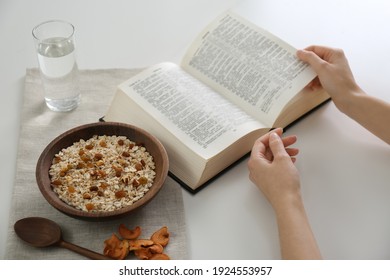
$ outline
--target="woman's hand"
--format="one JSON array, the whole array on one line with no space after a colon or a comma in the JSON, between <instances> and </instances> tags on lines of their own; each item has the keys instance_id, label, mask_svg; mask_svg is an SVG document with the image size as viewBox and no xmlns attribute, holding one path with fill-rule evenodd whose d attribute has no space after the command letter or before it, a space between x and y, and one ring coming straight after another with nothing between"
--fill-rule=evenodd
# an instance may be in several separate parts
<instances>
[{"instance_id":1,"label":"woman's hand","mask_svg":"<svg viewBox=\"0 0 390 280\"><path fill-rule=\"evenodd\" d=\"M250 173L250 178L263 193L274 208L278 225L281 253L283 259L321 259L321 255L307 218L300 192L300 180L298 172L294 164L295 158L299 151L289 146L295 143L297 139L295 136L289 136L281 139L282 129L277 129L259 138L254 144L250 158L248 162L248 166Z\"/></svg>"},{"instance_id":2,"label":"woman's hand","mask_svg":"<svg viewBox=\"0 0 390 280\"><path fill-rule=\"evenodd\" d=\"M282 139L280 137L282 133L282 129L275 129L257 140L253 146L250 158L248 162L249 176L251 180L263 193L276 211L285 205L287 200L294 196L300 198L300 181L298 172L294 164L296 156L300 150L288 147L293 144L298 140L295 136L289 136Z\"/></svg>"},{"instance_id":3,"label":"woman's hand","mask_svg":"<svg viewBox=\"0 0 390 280\"><path fill-rule=\"evenodd\" d=\"M363 92L355 81L347 59L342 49L331 48L322 46L310 46L303 50L298 50L297 53L298 58L307 63L310 64L318 76L312 83L316 86L321 85L329 94L337 107L338 107L342 112L352 96L356 94L362 94Z\"/></svg>"}]
</instances>

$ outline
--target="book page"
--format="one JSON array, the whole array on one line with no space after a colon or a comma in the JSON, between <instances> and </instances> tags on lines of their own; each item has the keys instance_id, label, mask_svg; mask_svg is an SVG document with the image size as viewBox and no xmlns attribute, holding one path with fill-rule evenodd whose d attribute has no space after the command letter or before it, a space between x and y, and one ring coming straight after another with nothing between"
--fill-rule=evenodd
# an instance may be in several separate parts
<instances>
[{"instance_id":1,"label":"book page","mask_svg":"<svg viewBox=\"0 0 390 280\"><path fill-rule=\"evenodd\" d=\"M295 54L296 50L275 36L235 14L229 12L220 17L206 28L194 42L183 59L182 66L185 70L204 82L246 110L250 114L260 120L268 126L272 126L278 115L291 98L309 83L316 75L312 69L298 59Z\"/></svg>"},{"instance_id":2,"label":"book page","mask_svg":"<svg viewBox=\"0 0 390 280\"><path fill-rule=\"evenodd\" d=\"M255 120L228 100L197 80L173 63L163 63L154 66L144 71L140 74L120 85L119 88L129 96L155 119L165 127L172 136L178 138L198 154L207 160L246 134L256 129L264 127L264 125Z\"/></svg>"}]
</instances>

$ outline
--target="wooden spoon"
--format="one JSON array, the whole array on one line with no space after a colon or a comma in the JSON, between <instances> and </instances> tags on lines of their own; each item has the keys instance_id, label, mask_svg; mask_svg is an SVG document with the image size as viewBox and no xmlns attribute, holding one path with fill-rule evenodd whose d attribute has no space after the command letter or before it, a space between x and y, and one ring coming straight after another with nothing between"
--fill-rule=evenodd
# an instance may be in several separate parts
<instances>
[{"instance_id":1,"label":"wooden spoon","mask_svg":"<svg viewBox=\"0 0 390 280\"><path fill-rule=\"evenodd\" d=\"M63 240L60 226L53 221L45 218L37 217L29 217L17 221L14 225L14 229L16 233L22 240L35 247L47 247L53 245L68 249L86 257L92 259L106 260L110 260L111 258L101 254L89 250Z\"/></svg>"}]
</instances>

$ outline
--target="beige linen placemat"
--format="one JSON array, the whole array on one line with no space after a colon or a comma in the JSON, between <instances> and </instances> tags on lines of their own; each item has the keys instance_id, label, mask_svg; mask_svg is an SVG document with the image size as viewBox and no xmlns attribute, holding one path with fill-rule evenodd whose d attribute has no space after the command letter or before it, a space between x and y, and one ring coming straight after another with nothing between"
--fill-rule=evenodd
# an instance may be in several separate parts
<instances>
[{"instance_id":1,"label":"beige linen placemat","mask_svg":"<svg viewBox=\"0 0 390 280\"><path fill-rule=\"evenodd\" d=\"M143 230L141 237L149 238L151 234L162 226L167 225L171 234L171 239L165 251L173 259L187 259L187 250L182 189L175 181L168 177L164 186L155 199L134 214L114 221L94 222L84 221L71 218L61 213L48 204L38 189L35 178L35 166L40 154L49 142L61 133L76 126L97 121L107 110L116 89L117 85L139 72L137 69L127 70L119 69L97 70L83 70L80 74L82 101L79 107L74 111L65 113L51 112L45 105L38 69L27 69L25 80L25 91L22 110L20 138L18 151L16 175L11 207L7 246L5 259L83 259L85 258L65 249L54 247L41 249L29 246L19 239L14 232L13 225L19 219L30 216L39 216L51 219L59 224L62 228L63 236L65 240L101 253L104 247L104 240L110 237L113 232L117 233L119 224L123 223L130 227L141 226Z\"/></svg>"}]
</instances>

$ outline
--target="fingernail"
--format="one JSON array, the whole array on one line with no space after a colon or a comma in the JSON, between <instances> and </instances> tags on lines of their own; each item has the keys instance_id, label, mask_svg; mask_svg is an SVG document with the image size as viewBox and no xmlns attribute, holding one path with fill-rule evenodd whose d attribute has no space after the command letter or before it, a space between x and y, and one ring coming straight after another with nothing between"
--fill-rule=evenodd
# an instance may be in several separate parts
<instances>
[{"instance_id":1,"label":"fingernail","mask_svg":"<svg viewBox=\"0 0 390 280\"><path fill-rule=\"evenodd\" d=\"M275 139L279 138L279 137L276 132L271 132L270 137L271 139Z\"/></svg>"}]
</instances>

